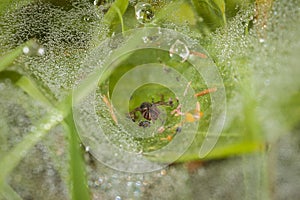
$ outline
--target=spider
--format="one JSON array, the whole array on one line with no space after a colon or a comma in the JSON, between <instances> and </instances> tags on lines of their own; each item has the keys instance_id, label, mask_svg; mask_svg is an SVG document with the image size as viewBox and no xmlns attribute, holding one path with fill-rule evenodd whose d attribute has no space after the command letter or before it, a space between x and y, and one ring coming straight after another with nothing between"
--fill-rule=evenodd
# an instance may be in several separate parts
<instances>
[{"instance_id":1,"label":"spider","mask_svg":"<svg viewBox=\"0 0 300 200\"><path fill-rule=\"evenodd\" d=\"M160 111L157 106L162 105L173 106L173 102L170 98L168 102L164 102L163 100L156 102L151 102L153 103L148 102L144 102L138 107L129 113L130 118L135 122L137 118L136 113L136 112L140 112L144 119L148 120L149 121L154 121L158 119L161 112Z\"/></svg>"}]
</instances>

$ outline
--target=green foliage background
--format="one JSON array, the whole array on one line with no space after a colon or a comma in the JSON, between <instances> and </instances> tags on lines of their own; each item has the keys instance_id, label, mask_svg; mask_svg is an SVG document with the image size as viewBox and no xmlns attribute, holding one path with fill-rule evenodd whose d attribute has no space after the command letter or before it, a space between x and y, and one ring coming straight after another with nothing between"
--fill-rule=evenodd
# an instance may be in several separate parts
<instances>
[{"instance_id":1,"label":"green foliage background","mask_svg":"<svg viewBox=\"0 0 300 200\"><path fill-rule=\"evenodd\" d=\"M113 192L117 190L102 186L100 189L92 184L96 171L106 178L113 174L121 182L126 179L124 173L110 172L86 153L80 143L72 117L71 90L82 70L82 64L87 55L105 39L114 34L141 27L162 27L176 30L185 34L196 40L206 49L217 66L225 84L228 105L225 128L215 148L203 161L197 156L209 122L209 97L204 97L201 102L206 110L198 134L191 147L177 162L182 163L169 168L169 178L178 179L181 184L175 186L183 187L186 192L159 189L156 175L145 175L150 181L138 198L143 199L155 197L155 191L164 198L196 198L198 194L195 188L201 183L201 168L197 170L198 176L187 178L193 164L201 162L209 175L221 170L220 179L237 163L242 168L244 192L236 191L233 196L223 194L229 199L242 195L247 199L295 198L298 192L292 185L300 185L298 180L284 178L293 176L286 171L295 172L295 177L299 177L299 159L295 158L295 154L299 153L300 90L298 56L300 52L299 37L299 21L300 17L297 1L275 2L268 0L257 1L235 0L207 0L145 1L152 5L155 13L153 20L147 24L141 24L136 20L134 7L136 1L121 0L92 2L87 0L65 1L48 0L36 1L32 0L14 1L3 0L0 4L0 56L1 106L0 135L0 194L3 199L67 199L79 199L116 198L122 196ZM43 46L46 52L44 56L22 54L25 45L35 52L37 44ZM290 191L285 193L276 192L274 188L283 186L277 177L282 177ZM158 156L149 158L156 162L166 162L169 158ZM131 198L135 194L122 189L124 199ZM206 183L219 188L218 181L215 177ZM37 176L25 175L28 169L33 169ZM201 197L207 198L214 193L204 192ZM46 187L52 184L57 186L51 190ZM173 180L163 179L169 184ZM150 143L144 142L145 149ZM136 175L135 180L143 179ZM134 61L139 62L138 58L133 57ZM40 184L46 184L40 190ZM31 177L38 177L33 182Z\"/></svg>"}]
</instances>

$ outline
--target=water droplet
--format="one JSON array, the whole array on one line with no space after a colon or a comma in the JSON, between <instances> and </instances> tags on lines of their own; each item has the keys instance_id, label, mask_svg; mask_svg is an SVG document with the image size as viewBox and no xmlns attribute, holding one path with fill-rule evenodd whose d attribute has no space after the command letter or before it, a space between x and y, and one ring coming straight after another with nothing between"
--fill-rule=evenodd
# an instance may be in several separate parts
<instances>
[{"instance_id":1,"label":"water droplet","mask_svg":"<svg viewBox=\"0 0 300 200\"><path fill-rule=\"evenodd\" d=\"M43 47L36 42L32 42L31 44L23 47L23 52L25 55L34 56L42 56L45 54L45 50L44 47Z\"/></svg>"},{"instance_id":2,"label":"water droplet","mask_svg":"<svg viewBox=\"0 0 300 200\"><path fill-rule=\"evenodd\" d=\"M149 38L145 36L146 37L142 37L144 43L148 43L149 42Z\"/></svg>"},{"instance_id":3,"label":"water droplet","mask_svg":"<svg viewBox=\"0 0 300 200\"><path fill-rule=\"evenodd\" d=\"M117 196L116 195L115 200L121 200L123 199L119 196Z\"/></svg>"},{"instance_id":4,"label":"water droplet","mask_svg":"<svg viewBox=\"0 0 300 200\"><path fill-rule=\"evenodd\" d=\"M102 184L104 182L103 178L99 177L98 180L99 184Z\"/></svg>"},{"instance_id":5,"label":"water droplet","mask_svg":"<svg viewBox=\"0 0 300 200\"><path fill-rule=\"evenodd\" d=\"M152 7L151 4L147 3L140 2L136 4L135 9L136 19L137 19L139 23L143 24L148 23L152 20L154 16L154 12Z\"/></svg>"},{"instance_id":6,"label":"water droplet","mask_svg":"<svg viewBox=\"0 0 300 200\"><path fill-rule=\"evenodd\" d=\"M51 126L51 124L47 123L45 124L44 124L43 128L46 130L50 130Z\"/></svg>"},{"instance_id":7,"label":"water droplet","mask_svg":"<svg viewBox=\"0 0 300 200\"><path fill-rule=\"evenodd\" d=\"M162 171L161 169L160 175L164 176L168 173L167 172L164 168Z\"/></svg>"},{"instance_id":8,"label":"water droplet","mask_svg":"<svg viewBox=\"0 0 300 200\"><path fill-rule=\"evenodd\" d=\"M162 34L161 27L158 27L158 33L159 35Z\"/></svg>"},{"instance_id":9,"label":"water droplet","mask_svg":"<svg viewBox=\"0 0 300 200\"><path fill-rule=\"evenodd\" d=\"M38 129L34 126L33 125L30 129L31 132L33 132L37 130Z\"/></svg>"},{"instance_id":10,"label":"water droplet","mask_svg":"<svg viewBox=\"0 0 300 200\"><path fill-rule=\"evenodd\" d=\"M85 149L86 152L89 152L90 151L90 147L88 146L86 146Z\"/></svg>"},{"instance_id":11,"label":"water droplet","mask_svg":"<svg viewBox=\"0 0 300 200\"><path fill-rule=\"evenodd\" d=\"M62 114L58 114L56 118L57 121L60 122L64 119L63 115Z\"/></svg>"},{"instance_id":12,"label":"water droplet","mask_svg":"<svg viewBox=\"0 0 300 200\"><path fill-rule=\"evenodd\" d=\"M94 0L93 4L96 6L100 5L101 3L101 1L99 0Z\"/></svg>"},{"instance_id":13,"label":"water droplet","mask_svg":"<svg viewBox=\"0 0 300 200\"><path fill-rule=\"evenodd\" d=\"M23 49L23 53L26 54L28 54L30 51L29 47L27 46L26 45Z\"/></svg>"},{"instance_id":14,"label":"water droplet","mask_svg":"<svg viewBox=\"0 0 300 200\"><path fill-rule=\"evenodd\" d=\"M265 86L266 86L270 85L270 80L268 79L264 81Z\"/></svg>"},{"instance_id":15,"label":"water droplet","mask_svg":"<svg viewBox=\"0 0 300 200\"><path fill-rule=\"evenodd\" d=\"M38 49L38 55L42 56L43 55L45 54L45 49L41 47L41 48Z\"/></svg>"},{"instance_id":16,"label":"water droplet","mask_svg":"<svg viewBox=\"0 0 300 200\"><path fill-rule=\"evenodd\" d=\"M260 43L264 43L265 41L265 39L261 38L259 40Z\"/></svg>"},{"instance_id":17,"label":"water droplet","mask_svg":"<svg viewBox=\"0 0 300 200\"><path fill-rule=\"evenodd\" d=\"M176 40L176 42L170 47L169 54L172 59L176 53L178 55L182 58L181 62L185 62L187 59L190 53L189 49L188 48L182 41L178 40Z\"/></svg>"},{"instance_id":18,"label":"water droplet","mask_svg":"<svg viewBox=\"0 0 300 200\"><path fill-rule=\"evenodd\" d=\"M138 181L134 184L138 187L140 187L142 185L141 182L142 181Z\"/></svg>"},{"instance_id":19,"label":"water droplet","mask_svg":"<svg viewBox=\"0 0 300 200\"><path fill-rule=\"evenodd\" d=\"M84 15L83 20L89 22L90 20L91 22L90 17L85 16Z\"/></svg>"},{"instance_id":20,"label":"water droplet","mask_svg":"<svg viewBox=\"0 0 300 200\"><path fill-rule=\"evenodd\" d=\"M128 181L127 184L128 187L132 187L133 183L132 181Z\"/></svg>"}]
</instances>

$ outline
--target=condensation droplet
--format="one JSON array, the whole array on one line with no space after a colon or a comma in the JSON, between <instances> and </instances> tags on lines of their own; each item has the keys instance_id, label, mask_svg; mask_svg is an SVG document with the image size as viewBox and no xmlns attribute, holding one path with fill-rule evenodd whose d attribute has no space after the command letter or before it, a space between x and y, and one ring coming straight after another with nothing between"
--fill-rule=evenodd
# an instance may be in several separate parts
<instances>
[{"instance_id":1,"label":"condensation droplet","mask_svg":"<svg viewBox=\"0 0 300 200\"><path fill-rule=\"evenodd\" d=\"M38 51L38 55L42 56L43 55L45 54L45 49L43 48L39 48Z\"/></svg>"},{"instance_id":2,"label":"condensation droplet","mask_svg":"<svg viewBox=\"0 0 300 200\"><path fill-rule=\"evenodd\" d=\"M149 42L149 38L145 36L146 37L142 37L144 43L148 43Z\"/></svg>"},{"instance_id":3,"label":"condensation droplet","mask_svg":"<svg viewBox=\"0 0 300 200\"><path fill-rule=\"evenodd\" d=\"M94 0L93 4L96 6L100 5L101 1L98 0Z\"/></svg>"},{"instance_id":4,"label":"condensation droplet","mask_svg":"<svg viewBox=\"0 0 300 200\"><path fill-rule=\"evenodd\" d=\"M47 123L45 125L44 123L43 129L48 130L50 130L51 126L51 124Z\"/></svg>"},{"instance_id":5,"label":"condensation droplet","mask_svg":"<svg viewBox=\"0 0 300 200\"><path fill-rule=\"evenodd\" d=\"M43 56L45 54L45 50L44 47L43 47L36 42L32 42L30 45L24 46L22 50L25 55L32 56Z\"/></svg>"},{"instance_id":6,"label":"condensation droplet","mask_svg":"<svg viewBox=\"0 0 300 200\"><path fill-rule=\"evenodd\" d=\"M164 168L162 171L161 169L160 175L164 176L168 173L167 172Z\"/></svg>"},{"instance_id":7,"label":"condensation droplet","mask_svg":"<svg viewBox=\"0 0 300 200\"><path fill-rule=\"evenodd\" d=\"M119 196L117 196L116 195L115 200L121 200L123 199Z\"/></svg>"},{"instance_id":8,"label":"condensation droplet","mask_svg":"<svg viewBox=\"0 0 300 200\"><path fill-rule=\"evenodd\" d=\"M136 19L137 19L139 23L143 24L148 23L154 18L154 11L151 5L152 4L140 2L136 4L135 9Z\"/></svg>"},{"instance_id":9,"label":"condensation droplet","mask_svg":"<svg viewBox=\"0 0 300 200\"><path fill-rule=\"evenodd\" d=\"M138 187L140 187L142 185L141 182L142 181L138 181L134 184Z\"/></svg>"},{"instance_id":10,"label":"condensation droplet","mask_svg":"<svg viewBox=\"0 0 300 200\"><path fill-rule=\"evenodd\" d=\"M31 132L33 132L37 130L38 129L34 126L33 125L30 129Z\"/></svg>"},{"instance_id":11,"label":"condensation droplet","mask_svg":"<svg viewBox=\"0 0 300 200\"><path fill-rule=\"evenodd\" d=\"M28 54L30 51L29 47L27 46L26 45L23 49L23 53L26 54Z\"/></svg>"},{"instance_id":12,"label":"condensation droplet","mask_svg":"<svg viewBox=\"0 0 300 200\"><path fill-rule=\"evenodd\" d=\"M85 149L86 152L89 152L90 151L90 147L88 146L86 146Z\"/></svg>"},{"instance_id":13,"label":"condensation droplet","mask_svg":"<svg viewBox=\"0 0 300 200\"><path fill-rule=\"evenodd\" d=\"M64 119L64 118L62 114L58 114L57 117L57 121L60 122Z\"/></svg>"},{"instance_id":14,"label":"condensation droplet","mask_svg":"<svg viewBox=\"0 0 300 200\"><path fill-rule=\"evenodd\" d=\"M265 39L261 38L259 40L260 43L264 43L265 41Z\"/></svg>"},{"instance_id":15,"label":"condensation droplet","mask_svg":"<svg viewBox=\"0 0 300 200\"><path fill-rule=\"evenodd\" d=\"M132 187L133 183L132 181L128 181L127 184L128 187Z\"/></svg>"},{"instance_id":16,"label":"condensation droplet","mask_svg":"<svg viewBox=\"0 0 300 200\"><path fill-rule=\"evenodd\" d=\"M182 62L185 62L187 59L190 53L189 49L188 48L182 41L178 40L176 40L176 42L170 47L169 54L172 59L176 54L180 56L182 59L181 63Z\"/></svg>"},{"instance_id":17,"label":"condensation droplet","mask_svg":"<svg viewBox=\"0 0 300 200\"><path fill-rule=\"evenodd\" d=\"M158 27L158 34L161 35L162 33L161 29L162 28Z\"/></svg>"}]
</instances>

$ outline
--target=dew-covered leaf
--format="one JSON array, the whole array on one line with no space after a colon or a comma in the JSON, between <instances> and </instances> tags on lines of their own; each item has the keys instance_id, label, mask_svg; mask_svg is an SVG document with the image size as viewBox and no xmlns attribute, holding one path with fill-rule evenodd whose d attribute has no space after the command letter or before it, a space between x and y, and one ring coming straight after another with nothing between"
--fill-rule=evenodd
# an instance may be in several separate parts
<instances>
[{"instance_id":1,"label":"dew-covered leaf","mask_svg":"<svg viewBox=\"0 0 300 200\"><path fill-rule=\"evenodd\" d=\"M111 27L119 23L123 26L123 21L122 16L125 12L127 8L129 0L116 0L111 6L107 13L105 15L103 21Z\"/></svg>"}]
</instances>

